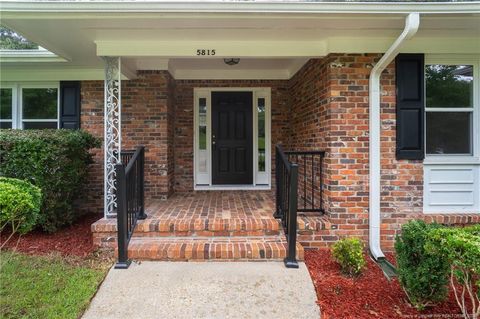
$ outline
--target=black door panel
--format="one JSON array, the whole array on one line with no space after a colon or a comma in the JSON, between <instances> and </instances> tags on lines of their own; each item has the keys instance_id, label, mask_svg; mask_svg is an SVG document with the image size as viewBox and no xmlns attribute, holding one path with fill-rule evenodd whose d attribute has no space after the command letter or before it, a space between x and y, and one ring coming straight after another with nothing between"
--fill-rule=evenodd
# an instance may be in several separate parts
<instances>
[{"instance_id":1,"label":"black door panel","mask_svg":"<svg viewBox=\"0 0 480 319\"><path fill-rule=\"evenodd\" d=\"M212 184L216 185L239 184L253 184L253 142L252 104L253 98L251 92L212 92Z\"/></svg>"}]
</instances>

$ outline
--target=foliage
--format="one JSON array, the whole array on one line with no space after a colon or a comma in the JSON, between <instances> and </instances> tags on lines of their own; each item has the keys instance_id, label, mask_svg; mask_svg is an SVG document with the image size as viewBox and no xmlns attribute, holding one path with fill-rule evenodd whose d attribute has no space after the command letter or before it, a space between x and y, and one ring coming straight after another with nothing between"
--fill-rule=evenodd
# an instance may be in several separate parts
<instances>
[{"instance_id":1,"label":"foliage","mask_svg":"<svg viewBox=\"0 0 480 319\"><path fill-rule=\"evenodd\" d=\"M432 305L445 299L448 291L448 273L449 269L447 261L436 253L425 250L425 244L428 239L430 230L437 229L442 226L435 224L428 224L419 220L413 220L403 226L401 234L397 236L395 246L398 276L400 283L412 305L420 310L428 306Z\"/></svg>"},{"instance_id":2,"label":"foliage","mask_svg":"<svg viewBox=\"0 0 480 319\"><path fill-rule=\"evenodd\" d=\"M1 247L3 247L15 233L24 234L32 230L36 223L38 218L41 205L42 194L40 189L28 182L11 178L0 177L0 230L2 231L8 225L11 229L11 233L7 240L2 243Z\"/></svg>"},{"instance_id":3,"label":"foliage","mask_svg":"<svg viewBox=\"0 0 480 319\"><path fill-rule=\"evenodd\" d=\"M85 262L61 258L57 256L31 256L10 252L1 252L0 287L0 318L36 318L40 319L59 318L63 319L74 318L79 318L88 305L108 270L107 267L97 267L93 268ZM97 260L93 260L93 265L97 265Z\"/></svg>"},{"instance_id":4,"label":"foliage","mask_svg":"<svg viewBox=\"0 0 480 319\"><path fill-rule=\"evenodd\" d=\"M0 49L10 49L14 50L31 49L38 49L38 45L29 41L20 35L13 31L5 27L0 26Z\"/></svg>"},{"instance_id":5,"label":"foliage","mask_svg":"<svg viewBox=\"0 0 480 319\"><path fill-rule=\"evenodd\" d=\"M465 318L473 318L475 319L480 317L480 224L463 228L441 228L430 232L429 239L426 244L426 250L434 254L437 254L449 262L450 268L450 280L451 286L455 294L456 300ZM455 279L462 287L460 292L455 285ZM467 304L467 299L471 304L471 310Z\"/></svg>"},{"instance_id":6,"label":"foliage","mask_svg":"<svg viewBox=\"0 0 480 319\"><path fill-rule=\"evenodd\" d=\"M28 119L57 119L57 96L58 96L56 88L23 88L22 93L23 108L22 110L23 118Z\"/></svg>"},{"instance_id":7,"label":"foliage","mask_svg":"<svg viewBox=\"0 0 480 319\"><path fill-rule=\"evenodd\" d=\"M458 73L465 73L465 69L466 68L454 65L431 65L426 68L426 105L429 107L471 107L473 98L473 73L469 72L466 72L467 75L458 75Z\"/></svg>"},{"instance_id":8,"label":"foliage","mask_svg":"<svg viewBox=\"0 0 480 319\"><path fill-rule=\"evenodd\" d=\"M0 130L0 176L5 176L27 180L43 190L43 199L41 212L37 224L41 226L45 231L52 232L61 227L72 223L78 216L74 213L72 205L82 186L87 176L87 169L92 160L89 149L100 146L100 141L89 133L78 130Z\"/></svg>"},{"instance_id":9,"label":"foliage","mask_svg":"<svg viewBox=\"0 0 480 319\"><path fill-rule=\"evenodd\" d=\"M340 265L342 273L343 273L349 276L358 276L364 269L366 264L363 252L363 245L359 238L346 238L339 241L334 244L332 250L332 254L334 258Z\"/></svg>"}]
</instances>

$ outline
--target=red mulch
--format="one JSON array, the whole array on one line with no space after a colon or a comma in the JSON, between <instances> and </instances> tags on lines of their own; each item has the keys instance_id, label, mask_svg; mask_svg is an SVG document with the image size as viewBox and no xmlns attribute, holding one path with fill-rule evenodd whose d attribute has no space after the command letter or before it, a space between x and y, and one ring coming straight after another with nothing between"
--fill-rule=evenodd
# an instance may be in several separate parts
<instances>
[{"instance_id":1,"label":"red mulch","mask_svg":"<svg viewBox=\"0 0 480 319\"><path fill-rule=\"evenodd\" d=\"M360 277L354 279L341 276L339 266L332 258L329 250L305 251L305 261L315 286L322 315L322 319L353 318L357 319L372 318L459 318L460 311L454 297L453 292L451 292L448 300L443 303L419 312L410 306L402 289L396 279L389 282L383 274L380 268L369 258L365 270ZM388 259L392 260L393 256L389 255Z\"/></svg>"},{"instance_id":2,"label":"red mulch","mask_svg":"<svg viewBox=\"0 0 480 319\"><path fill-rule=\"evenodd\" d=\"M29 254L36 255L48 254L53 252L57 252L65 256L71 255L84 257L91 253L94 249L93 245L91 229L91 224L101 218L101 216L95 215L88 215L83 217L72 225L62 229L52 234L45 233L37 230L22 236L15 236L11 238L4 248L9 249L14 249L17 251ZM10 234L5 231L1 236L2 244Z\"/></svg>"}]
</instances>

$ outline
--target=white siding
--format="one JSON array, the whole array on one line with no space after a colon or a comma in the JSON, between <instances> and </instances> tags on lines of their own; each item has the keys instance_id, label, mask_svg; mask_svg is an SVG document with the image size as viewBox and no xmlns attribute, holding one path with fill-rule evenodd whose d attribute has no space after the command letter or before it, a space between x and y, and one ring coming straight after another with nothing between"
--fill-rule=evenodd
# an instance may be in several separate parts
<instances>
[{"instance_id":1,"label":"white siding","mask_svg":"<svg viewBox=\"0 0 480 319\"><path fill-rule=\"evenodd\" d=\"M480 165L424 165L424 211L433 213L446 212L478 212L480 204L480 186L479 177Z\"/></svg>"}]
</instances>

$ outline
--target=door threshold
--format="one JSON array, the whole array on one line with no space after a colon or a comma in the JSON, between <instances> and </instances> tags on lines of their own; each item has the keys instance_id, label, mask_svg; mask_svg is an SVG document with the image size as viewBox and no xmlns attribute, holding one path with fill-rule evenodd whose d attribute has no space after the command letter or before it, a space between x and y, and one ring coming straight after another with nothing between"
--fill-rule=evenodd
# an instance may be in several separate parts
<instances>
[{"instance_id":1,"label":"door threshold","mask_svg":"<svg viewBox=\"0 0 480 319\"><path fill-rule=\"evenodd\" d=\"M195 185L193 190L271 190L271 186L269 185Z\"/></svg>"}]
</instances>

